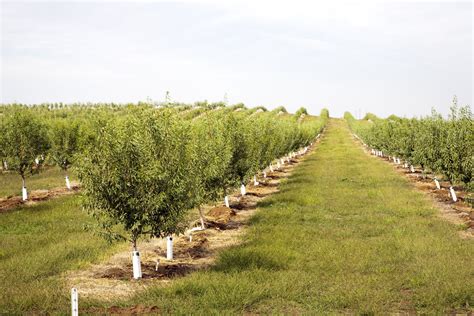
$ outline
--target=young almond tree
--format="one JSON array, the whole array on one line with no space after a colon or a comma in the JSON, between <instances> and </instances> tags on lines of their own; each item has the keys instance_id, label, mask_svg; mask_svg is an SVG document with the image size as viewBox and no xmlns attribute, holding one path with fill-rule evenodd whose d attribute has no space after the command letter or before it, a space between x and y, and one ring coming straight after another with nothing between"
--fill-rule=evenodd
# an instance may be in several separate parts
<instances>
[{"instance_id":1,"label":"young almond tree","mask_svg":"<svg viewBox=\"0 0 474 316\"><path fill-rule=\"evenodd\" d=\"M0 146L2 149L3 158L7 165L9 170L16 171L20 176L22 180L22 199L27 201L28 197L26 186L26 175L38 172L41 166L41 161L38 165L37 157L46 154L48 147L48 143L45 126L27 109L18 107L6 114L6 117L2 117L3 134Z\"/></svg>"},{"instance_id":2,"label":"young almond tree","mask_svg":"<svg viewBox=\"0 0 474 316\"><path fill-rule=\"evenodd\" d=\"M201 224L201 228L205 229L205 222L202 210L202 204L211 201L216 200L220 195L222 185L225 181L225 172L231 160L232 146L227 140L225 131L226 127L218 115L214 115L210 113L206 113L205 115L192 122L192 127L190 147L192 155L192 165L191 176L194 181L193 190L193 195L195 202L199 209Z\"/></svg>"},{"instance_id":3,"label":"young almond tree","mask_svg":"<svg viewBox=\"0 0 474 316\"><path fill-rule=\"evenodd\" d=\"M83 156L78 163L78 174L83 187L84 206L99 222L99 233L109 241L118 240L127 240L131 242L133 250L134 278L141 278L141 272L137 247L137 242L140 237L164 237L185 230L179 225L183 220L185 212L194 206L191 196L192 189L189 170L190 162L188 148L189 135L187 128L166 110L160 111L137 109L118 118L112 119L98 127L96 139L84 150Z\"/></svg>"},{"instance_id":4,"label":"young almond tree","mask_svg":"<svg viewBox=\"0 0 474 316\"><path fill-rule=\"evenodd\" d=\"M71 189L68 172L69 169L73 163L79 146L80 128L79 124L75 121L66 119L54 119L49 126L48 134L50 145L49 155L58 167L59 167L64 171L67 189Z\"/></svg>"}]
</instances>

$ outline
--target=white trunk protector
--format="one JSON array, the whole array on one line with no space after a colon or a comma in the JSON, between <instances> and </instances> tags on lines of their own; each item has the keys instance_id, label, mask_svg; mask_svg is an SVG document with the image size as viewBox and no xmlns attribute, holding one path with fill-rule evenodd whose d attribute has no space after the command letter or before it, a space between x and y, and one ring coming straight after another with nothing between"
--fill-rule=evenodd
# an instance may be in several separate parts
<instances>
[{"instance_id":1,"label":"white trunk protector","mask_svg":"<svg viewBox=\"0 0 474 316\"><path fill-rule=\"evenodd\" d=\"M138 251L133 251L132 254L133 275L134 280L135 279L139 279L142 278L141 262L140 255Z\"/></svg>"},{"instance_id":2,"label":"white trunk protector","mask_svg":"<svg viewBox=\"0 0 474 316\"><path fill-rule=\"evenodd\" d=\"M172 236L168 236L167 239L167 260L173 260L173 238Z\"/></svg>"},{"instance_id":3,"label":"white trunk protector","mask_svg":"<svg viewBox=\"0 0 474 316\"><path fill-rule=\"evenodd\" d=\"M457 202L457 197L455 192L452 186L451 186L449 190L450 190L450 194L452 198L453 201L456 202Z\"/></svg>"},{"instance_id":4,"label":"white trunk protector","mask_svg":"<svg viewBox=\"0 0 474 316\"><path fill-rule=\"evenodd\" d=\"M22 200L25 201L28 199L28 194L27 189L28 188L24 187L22 189Z\"/></svg>"}]
</instances>

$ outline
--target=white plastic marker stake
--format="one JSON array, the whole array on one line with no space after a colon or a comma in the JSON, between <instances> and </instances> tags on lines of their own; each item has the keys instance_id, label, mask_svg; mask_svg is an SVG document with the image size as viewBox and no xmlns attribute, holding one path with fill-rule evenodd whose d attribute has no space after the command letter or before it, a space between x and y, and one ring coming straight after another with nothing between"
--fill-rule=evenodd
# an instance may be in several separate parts
<instances>
[{"instance_id":1,"label":"white plastic marker stake","mask_svg":"<svg viewBox=\"0 0 474 316\"><path fill-rule=\"evenodd\" d=\"M26 189L26 187L22 187L22 200L25 201L28 199L27 187Z\"/></svg>"},{"instance_id":2,"label":"white plastic marker stake","mask_svg":"<svg viewBox=\"0 0 474 316\"><path fill-rule=\"evenodd\" d=\"M142 278L141 261L139 252L135 250L135 251L132 252L132 257L133 273L133 277L134 279L138 279Z\"/></svg>"},{"instance_id":3,"label":"white plastic marker stake","mask_svg":"<svg viewBox=\"0 0 474 316\"><path fill-rule=\"evenodd\" d=\"M441 189L440 184L437 178L434 178L434 181L437 189L440 190Z\"/></svg>"},{"instance_id":4,"label":"white plastic marker stake","mask_svg":"<svg viewBox=\"0 0 474 316\"><path fill-rule=\"evenodd\" d=\"M229 200L228 196L225 196L224 200L225 204L226 207L230 207Z\"/></svg>"},{"instance_id":5,"label":"white plastic marker stake","mask_svg":"<svg viewBox=\"0 0 474 316\"><path fill-rule=\"evenodd\" d=\"M411 173L415 173L415 169L414 169L413 165L410 165L410 171Z\"/></svg>"},{"instance_id":6,"label":"white plastic marker stake","mask_svg":"<svg viewBox=\"0 0 474 316\"><path fill-rule=\"evenodd\" d=\"M457 197L455 192L452 186L449 187L451 188L449 188L452 199L454 202L457 202Z\"/></svg>"},{"instance_id":7,"label":"white plastic marker stake","mask_svg":"<svg viewBox=\"0 0 474 316\"><path fill-rule=\"evenodd\" d=\"M168 236L167 239L167 260L173 260L173 238L172 236Z\"/></svg>"},{"instance_id":8,"label":"white plastic marker stake","mask_svg":"<svg viewBox=\"0 0 474 316\"><path fill-rule=\"evenodd\" d=\"M72 288L71 291L71 315L74 316L78 316L78 292L76 288Z\"/></svg>"},{"instance_id":9,"label":"white plastic marker stake","mask_svg":"<svg viewBox=\"0 0 474 316\"><path fill-rule=\"evenodd\" d=\"M66 186L68 190L71 190L71 186L70 181L68 176L65 177Z\"/></svg>"},{"instance_id":10,"label":"white plastic marker stake","mask_svg":"<svg viewBox=\"0 0 474 316\"><path fill-rule=\"evenodd\" d=\"M244 196L245 196L246 192L246 189L244 184L242 184L241 187L241 195Z\"/></svg>"},{"instance_id":11,"label":"white plastic marker stake","mask_svg":"<svg viewBox=\"0 0 474 316\"><path fill-rule=\"evenodd\" d=\"M254 183L254 186L258 186L259 185L259 181L258 183L257 179L255 175L253 179Z\"/></svg>"}]
</instances>

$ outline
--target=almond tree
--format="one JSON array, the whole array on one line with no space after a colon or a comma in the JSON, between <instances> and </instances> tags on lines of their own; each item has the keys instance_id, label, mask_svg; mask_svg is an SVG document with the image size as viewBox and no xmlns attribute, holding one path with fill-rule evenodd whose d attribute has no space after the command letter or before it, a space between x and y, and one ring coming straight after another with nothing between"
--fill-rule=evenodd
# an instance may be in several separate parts
<instances>
[{"instance_id":1,"label":"almond tree","mask_svg":"<svg viewBox=\"0 0 474 316\"><path fill-rule=\"evenodd\" d=\"M222 186L225 181L226 177L225 173L231 161L232 149L232 145L229 141L226 131L229 127L225 125L225 121L222 120L220 115L212 115L217 112L209 112L192 122L190 149L192 157L190 176L193 180L193 198L199 210L201 223L201 228L205 229L204 218L202 211L202 204L215 200L220 196Z\"/></svg>"},{"instance_id":2,"label":"almond tree","mask_svg":"<svg viewBox=\"0 0 474 316\"><path fill-rule=\"evenodd\" d=\"M189 134L186 126L166 110L159 111L138 109L121 117L112 119L98 127L96 139L86 148L78 166L78 172L83 188L84 206L98 221L99 233L109 241L118 240L128 240L137 256L137 242L139 238L163 237L184 231L185 227L181 225L186 211L193 207L192 190L190 174L190 155L188 150ZM134 262L134 277L139 278L141 274L135 275L135 260Z\"/></svg>"},{"instance_id":3,"label":"almond tree","mask_svg":"<svg viewBox=\"0 0 474 316\"><path fill-rule=\"evenodd\" d=\"M71 190L69 179L68 171L75 159L75 155L79 149L80 127L76 121L69 119L55 119L50 122L49 127L48 134L50 145L49 155L58 167L59 166L65 173L66 184L67 188Z\"/></svg>"},{"instance_id":4,"label":"almond tree","mask_svg":"<svg viewBox=\"0 0 474 316\"><path fill-rule=\"evenodd\" d=\"M2 118L3 134L0 140L1 142L2 153L9 169L17 172L20 176L22 180L22 194L23 200L27 200L26 177L28 174L32 174L38 172L41 166L41 161L38 162L37 158L46 154L48 147L48 143L45 126L28 109L20 107L16 107Z\"/></svg>"}]
</instances>

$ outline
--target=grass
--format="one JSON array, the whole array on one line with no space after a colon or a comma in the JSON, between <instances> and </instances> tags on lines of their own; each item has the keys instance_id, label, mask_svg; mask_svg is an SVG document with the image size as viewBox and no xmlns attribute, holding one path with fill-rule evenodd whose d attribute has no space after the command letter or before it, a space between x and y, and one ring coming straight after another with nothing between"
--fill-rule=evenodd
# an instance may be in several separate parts
<instances>
[{"instance_id":1,"label":"grass","mask_svg":"<svg viewBox=\"0 0 474 316\"><path fill-rule=\"evenodd\" d=\"M223 251L214 267L181 278L166 286L155 285L127 301L117 301L112 305L127 306L140 304L159 307L163 313L180 314L232 314L253 313L276 314L331 314L345 312L360 314L384 314L406 310L430 314L439 314L474 306L474 240L460 240L457 227L437 217L438 212L422 194L414 190L411 184L399 175L386 163L366 155L351 139L346 125L343 121L332 120L322 143L281 187L281 191L262 203L240 245ZM85 267L88 263L101 260L122 245L111 247L80 228L90 219L80 211L76 197L64 197L32 207L0 215L0 314L22 314L26 312L69 313L68 290L59 277L65 271ZM80 307L108 304L83 300Z\"/></svg>"},{"instance_id":2,"label":"grass","mask_svg":"<svg viewBox=\"0 0 474 316\"><path fill-rule=\"evenodd\" d=\"M414 190L407 180L396 174L388 164L366 155L351 139L346 125L340 121L332 121L325 137L317 149L282 186L281 191L263 203L241 245L222 252L215 267L183 278L166 287L156 286L126 302L115 302L124 306L139 304L160 307L164 313L181 314L201 314L252 313L281 314L298 313L321 314L347 312L361 314L385 314L390 312L407 311L435 314L464 309L474 305L474 241L459 239L457 227L437 218L437 212L422 194Z\"/></svg>"},{"instance_id":3,"label":"grass","mask_svg":"<svg viewBox=\"0 0 474 316\"><path fill-rule=\"evenodd\" d=\"M59 167L49 167L36 174L26 177L26 186L28 190L50 189L65 186L64 172ZM13 171L9 172L0 173L0 197L5 197L15 195L21 195L22 180L19 174ZM71 177L71 181L76 180L72 174Z\"/></svg>"},{"instance_id":4,"label":"grass","mask_svg":"<svg viewBox=\"0 0 474 316\"><path fill-rule=\"evenodd\" d=\"M0 315L23 314L28 311L35 314L41 311L68 313L70 304L69 290L60 277L64 271L85 267L89 263L111 254L118 245L112 247L108 245L101 239L82 229L83 225L92 220L80 208L77 197L68 196L41 203L32 207L22 208L0 215Z\"/></svg>"}]
</instances>

